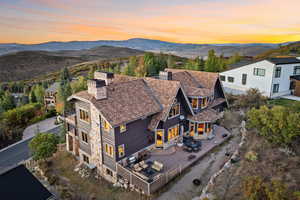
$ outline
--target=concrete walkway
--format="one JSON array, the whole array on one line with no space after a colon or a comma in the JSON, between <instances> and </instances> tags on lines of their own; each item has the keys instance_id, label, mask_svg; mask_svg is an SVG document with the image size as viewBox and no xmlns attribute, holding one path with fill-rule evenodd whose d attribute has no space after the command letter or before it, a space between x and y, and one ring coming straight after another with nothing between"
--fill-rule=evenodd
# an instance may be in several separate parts
<instances>
[{"instance_id":1,"label":"concrete walkway","mask_svg":"<svg viewBox=\"0 0 300 200\"><path fill-rule=\"evenodd\" d=\"M288 96L282 96L282 98L291 100L300 101L300 97L295 96L291 95L286 95Z\"/></svg>"},{"instance_id":2,"label":"concrete walkway","mask_svg":"<svg viewBox=\"0 0 300 200\"><path fill-rule=\"evenodd\" d=\"M24 130L22 140L26 140L35 136L37 133L42 132L46 132L55 128L59 126L60 125L55 125L56 116L51 118L47 119L39 122L30 126L29 126Z\"/></svg>"}]
</instances>

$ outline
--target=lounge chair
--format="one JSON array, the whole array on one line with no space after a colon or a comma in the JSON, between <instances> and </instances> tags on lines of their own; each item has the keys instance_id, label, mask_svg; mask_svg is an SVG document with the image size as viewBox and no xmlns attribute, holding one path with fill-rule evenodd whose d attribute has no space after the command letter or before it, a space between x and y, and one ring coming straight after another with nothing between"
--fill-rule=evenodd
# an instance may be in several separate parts
<instances>
[{"instance_id":1,"label":"lounge chair","mask_svg":"<svg viewBox=\"0 0 300 200\"><path fill-rule=\"evenodd\" d=\"M149 166L144 162L146 161L143 161L139 162L140 167L144 169L145 169Z\"/></svg>"},{"instance_id":2,"label":"lounge chair","mask_svg":"<svg viewBox=\"0 0 300 200\"><path fill-rule=\"evenodd\" d=\"M151 166L152 168L153 169L157 171L158 172L162 171L163 167L163 164L157 161L154 161L153 165Z\"/></svg>"},{"instance_id":3,"label":"lounge chair","mask_svg":"<svg viewBox=\"0 0 300 200\"><path fill-rule=\"evenodd\" d=\"M136 172L140 172L142 169L139 164L140 163L138 163L133 166L133 167Z\"/></svg>"}]
</instances>

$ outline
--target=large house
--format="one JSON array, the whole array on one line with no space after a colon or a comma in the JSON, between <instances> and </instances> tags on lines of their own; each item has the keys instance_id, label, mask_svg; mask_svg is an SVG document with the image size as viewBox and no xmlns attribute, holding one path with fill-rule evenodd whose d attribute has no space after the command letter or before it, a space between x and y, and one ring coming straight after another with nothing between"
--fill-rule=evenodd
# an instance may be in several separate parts
<instances>
[{"instance_id":1,"label":"large house","mask_svg":"<svg viewBox=\"0 0 300 200\"><path fill-rule=\"evenodd\" d=\"M54 108L55 108L57 101L57 93L59 88L59 84L61 83L58 82L54 82L56 83L53 83L50 87L45 90L44 101L44 105L45 105L47 109Z\"/></svg>"},{"instance_id":2,"label":"large house","mask_svg":"<svg viewBox=\"0 0 300 200\"><path fill-rule=\"evenodd\" d=\"M264 96L271 98L275 98L286 95L293 95L300 96L300 59L295 57L280 57L276 58L271 58L257 62L247 63L238 64L231 69L227 71L220 73L220 78L223 84L225 92L235 94L241 94L245 93L248 89L252 88L256 88L260 90Z\"/></svg>"},{"instance_id":3,"label":"large house","mask_svg":"<svg viewBox=\"0 0 300 200\"><path fill-rule=\"evenodd\" d=\"M163 151L181 142L184 135L188 135L196 139L211 139L214 135L214 124L223 108L227 106L227 103L218 74L214 73L174 69L167 69L163 72L160 72L159 79L151 78L138 78L102 72L95 72L94 79L88 81L88 90L77 93L67 99L75 104L75 114L71 115L66 118L67 126L67 150L79 158L81 162L92 168L96 168L100 175L112 182L117 182L120 175L117 169L118 163L137 159L145 150L156 149Z\"/></svg>"}]
</instances>

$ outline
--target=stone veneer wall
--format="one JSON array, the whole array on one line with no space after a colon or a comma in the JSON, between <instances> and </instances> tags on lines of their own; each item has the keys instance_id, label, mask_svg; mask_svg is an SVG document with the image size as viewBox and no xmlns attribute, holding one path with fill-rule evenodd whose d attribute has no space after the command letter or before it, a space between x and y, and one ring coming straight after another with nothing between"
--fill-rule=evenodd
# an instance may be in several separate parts
<instances>
[{"instance_id":1,"label":"stone veneer wall","mask_svg":"<svg viewBox=\"0 0 300 200\"><path fill-rule=\"evenodd\" d=\"M96 107L95 106L91 104L91 128L90 132L91 152L91 163L93 163L97 168L99 174L106 179L114 183L117 181L117 177L116 172L113 172L113 176L111 176L106 173L106 169L105 165L102 164L102 151L100 129L100 114Z\"/></svg>"}]
</instances>

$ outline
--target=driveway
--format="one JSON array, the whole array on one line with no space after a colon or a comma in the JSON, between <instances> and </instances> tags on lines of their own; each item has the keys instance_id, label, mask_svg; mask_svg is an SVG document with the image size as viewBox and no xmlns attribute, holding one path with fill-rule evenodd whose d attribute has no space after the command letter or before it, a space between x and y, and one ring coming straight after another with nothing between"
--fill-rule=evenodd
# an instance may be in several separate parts
<instances>
[{"instance_id":1,"label":"driveway","mask_svg":"<svg viewBox=\"0 0 300 200\"><path fill-rule=\"evenodd\" d=\"M22 140L26 140L35 136L37 133L42 132L46 132L55 128L59 126L54 124L56 119L56 117L52 117L52 118L47 119L39 122L30 126L29 126L24 130Z\"/></svg>"}]
</instances>

